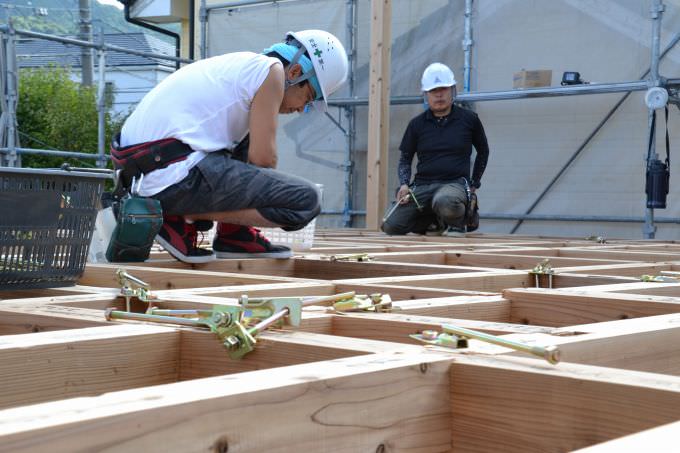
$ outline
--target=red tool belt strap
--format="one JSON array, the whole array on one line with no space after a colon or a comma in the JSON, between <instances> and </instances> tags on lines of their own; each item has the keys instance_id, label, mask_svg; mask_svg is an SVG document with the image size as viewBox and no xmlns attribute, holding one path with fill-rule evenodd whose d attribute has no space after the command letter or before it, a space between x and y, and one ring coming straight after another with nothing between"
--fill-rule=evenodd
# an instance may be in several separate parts
<instances>
[{"instance_id":1,"label":"red tool belt strap","mask_svg":"<svg viewBox=\"0 0 680 453\"><path fill-rule=\"evenodd\" d=\"M171 138L137 144L125 147L120 147L120 134L116 134L112 141L110 152L112 160L116 169L122 170L120 177L124 187L129 187L133 178L139 178L142 174L146 174L158 169L164 168L171 164L185 159L193 150L186 144L178 140Z\"/></svg>"}]
</instances>

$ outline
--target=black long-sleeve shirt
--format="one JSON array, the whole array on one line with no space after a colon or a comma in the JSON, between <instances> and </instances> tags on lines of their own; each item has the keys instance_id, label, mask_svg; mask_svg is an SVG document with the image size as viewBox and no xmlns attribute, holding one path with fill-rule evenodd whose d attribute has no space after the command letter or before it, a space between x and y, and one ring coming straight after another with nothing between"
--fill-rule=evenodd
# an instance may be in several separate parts
<instances>
[{"instance_id":1,"label":"black long-sleeve shirt","mask_svg":"<svg viewBox=\"0 0 680 453\"><path fill-rule=\"evenodd\" d=\"M401 153L398 170L400 184L409 184L411 177L411 166L414 154L419 155L415 178L415 184L444 183L462 177L467 178L473 187L479 187L488 160L489 150L486 136L481 122L476 113L454 105L448 116L441 118L435 117L430 109L412 119L407 127L400 146ZM473 145L477 153L472 173L472 177L470 181L470 161Z\"/></svg>"}]
</instances>

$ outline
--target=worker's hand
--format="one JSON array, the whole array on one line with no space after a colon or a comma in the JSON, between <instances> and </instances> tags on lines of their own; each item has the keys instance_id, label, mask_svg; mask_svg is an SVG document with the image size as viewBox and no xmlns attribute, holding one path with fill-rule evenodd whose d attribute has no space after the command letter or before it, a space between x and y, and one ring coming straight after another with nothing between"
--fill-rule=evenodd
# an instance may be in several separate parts
<instances>
[{"instance_id":1,"label":"worker's hand","mask_svg":"<svg viewBox=\"0 0 680 453\"><path fill-rule=\"evenodd\" d=\"M410 197L408 197L409 193L409 186L404 184L405 185L401 185L397 194L397 199L398 203L402 204L406 204L410 201Z\"/></svg>"},{"instance_id":2,"label":"worker's hand","mask_svg":"<svg viewBox=\"0 0 680 453\"><path fill-rule=\"evenodd\" d=\"M475 193L476 192L476 188L472 186L470 186L470 191L471 193Z\"/></svg>"}]
</instances>

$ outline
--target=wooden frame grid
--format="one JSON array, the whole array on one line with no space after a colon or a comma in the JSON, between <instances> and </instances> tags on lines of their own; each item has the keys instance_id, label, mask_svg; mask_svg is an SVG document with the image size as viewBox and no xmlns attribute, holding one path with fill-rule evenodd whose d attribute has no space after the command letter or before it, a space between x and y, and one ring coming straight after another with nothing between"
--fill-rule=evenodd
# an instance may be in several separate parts
<instances>
[{"instance_id":1,"label":"wooden frame grid","mask_svg":"<svg viewBox=\"0 0 680 453\"><path fill-rule=\"evenodd\" d=\"M680 281L641 282L642 274L673 276L680 268L680 244L657 241L611 241L601 244L579 239L481 235L456 238L410 236L393 237L362 230L319 230L314 248L289 260L223 260L203 265L185 266L158 250L147 263L123 266L129 273L149 283L162 308L208 308L216 304L234 303L244 293L252 297L329 295L347 291L389 294L394 301L392 312L339 314L322 305L306 307L300 328L271 329L260 335L256 349L240 361L231 360L213 334L200 329L134 322L107 322L103 310L125 307L114 277L117 265L88 265L79 285L69 288L0 291L0 451L225 451L234 452L287 451L477 452L488 451L612 451L644 444L649 451L673 451L680 426ZM471 340L468 349L450 350L419 345L409 334L440 327L444 322L539 346L558 345L563 361L557 365L506 348ZM532 268L548 258L555 272L552 278L531 274ZM369 253L370 261L345 260L343 254ZM134 300L131 309L143 313L147 304Z\"/></svg>"}]
</instances>

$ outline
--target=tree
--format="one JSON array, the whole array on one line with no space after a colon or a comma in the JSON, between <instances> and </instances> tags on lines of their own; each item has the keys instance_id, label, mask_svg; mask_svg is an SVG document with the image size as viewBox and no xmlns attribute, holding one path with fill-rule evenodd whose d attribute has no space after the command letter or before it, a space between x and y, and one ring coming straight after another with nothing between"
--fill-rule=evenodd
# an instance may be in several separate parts
<instances>
[{"instance_id":1,"label":"tree","mask_svg":"<svg viewBox=\"0 0 680 453\"><path fill-rule=\"evenodd\" d=\"M98 119L96 105L96 87L84 87L69 78L70 73L67 68L50 67L44 69L22 70L20 74L19 95L17 115L21 144L24 148L50 149L82 152L96 154L98 141ZM23 154L21 164L25 167L56 168L66 161L76 166L94 166L95 160L66 159L58 157ZM113 116L109 113L112 102L112 97L110 92L106 97L105 136L109 139L114 131L118 131L125 118Z\"/></svg>"}]
</instances>

